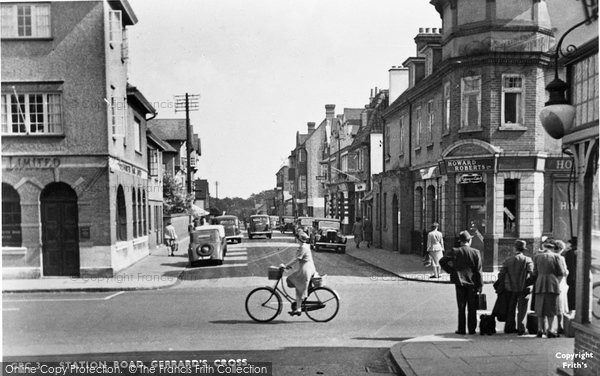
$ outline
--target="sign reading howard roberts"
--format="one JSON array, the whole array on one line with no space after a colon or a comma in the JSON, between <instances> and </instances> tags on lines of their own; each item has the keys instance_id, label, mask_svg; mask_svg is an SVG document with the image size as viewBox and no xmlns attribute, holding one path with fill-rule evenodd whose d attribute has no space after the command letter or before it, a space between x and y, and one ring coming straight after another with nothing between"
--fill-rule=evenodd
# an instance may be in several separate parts
<instances>
[{"instance_id":1,"label":"sign reading howard roberts","mask_svg":"<svg viewBox=\"0 0 600 376\"><path fill-rule=\"evenodd\" d=\"M472 159L468 159L446 160L444 162L446 169L446 173L476 172L494 172L494 158L474 158Z\"/></svg>"}]
</instances>

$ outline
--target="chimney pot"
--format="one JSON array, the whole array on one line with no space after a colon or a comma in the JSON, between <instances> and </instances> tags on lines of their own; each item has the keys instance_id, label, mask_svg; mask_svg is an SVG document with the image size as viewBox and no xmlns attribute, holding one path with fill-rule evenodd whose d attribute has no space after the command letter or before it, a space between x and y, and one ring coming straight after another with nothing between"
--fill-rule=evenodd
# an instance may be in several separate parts
<instances>
[{"instance_id":1,"label":"chimney pot","mask_svg":"<svg viewBox=\"0 0 600 376\"><path fill-rule=\"evenodd\" d=\"M433 34L437 34L437 28L432 28L432 32Z\"/></svg>"},{"instance_id":2,"label":"chimney pot","mask_svg":"<svg viewBox=\"0 0 600 376\"><path fill-rule=\"evenodd\" d=\"M425 31L428 35L430 32L430 28L426 28Z\"/></svg>"},{"instance_id":3,"label":"chimney pot","mask_svg":"<svg viewBox=\"0 0 600 376\"><path fill-rule=\"evenodd\" d=\"M439 33L442 34L443 32L443 28L439 28Z\"/></svg>"},{"instance_id":4,"label":"chimney pot","mask_svg":"<svg viewBox=\"0 0 600 376\"><path fill-rule=\"evenodd\" d=\"M419 28L419 33L423 33L424 32L424 28Z\"/></svg>"}]
</instances>

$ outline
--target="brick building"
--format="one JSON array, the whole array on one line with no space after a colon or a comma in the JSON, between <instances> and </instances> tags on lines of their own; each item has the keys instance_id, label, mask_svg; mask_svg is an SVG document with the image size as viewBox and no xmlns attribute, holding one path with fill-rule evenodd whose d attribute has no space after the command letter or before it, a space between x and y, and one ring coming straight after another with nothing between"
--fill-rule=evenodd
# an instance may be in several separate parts
<instances>
[{"instance_id":1,"label":"brick building","mask_svg":"<svg viewBox=\"0 0 600 376\"><path fill-rule=\"evenodd\" d=\"M517 237L527 240L530 251L538 246L540 237L545 234L563 238L567 236L563 213L568 204L567 191L570 159L561 153L560 143L546 134L537 116L544 104L550 56L548 50L554 40L546 3L542 1L509 1L505 2L465 0L457 1L433 0L432 4L442 17L443 29L421 29L415 39L417 56L408 58L403 64L407 71L391 70L393 74L408 75L406 91L390 86L390 106L383 115L386 121L384 132L385 156L384 172L375 178L375 203L374 240L386 248L421 254L424 247L424 235L433 221L439 222L448 246L452 246L461 230L468 229L474 236L473 246L482 250L484 269L491 270L501 263ZM391 84L404 85L405 80L391 80Z\"/></svg>"},{"instance_id":2,"label":"brick building","mask_svg":"<svg viewBox=\"0 0 600 376\"><path fill-rule=\"evenodd\" d=\"M127 31L138 21L127 0L113 1L62 1L1 3L2 144L3 278L37 278L41 276L110 276L148 254L148 176L146 118L156 115L154 108L135 87L128 85L127 78L128 55Z\"/></svg>"},{"instance_id":3,"label":"brick building","mask_svg":"<svg viewBox=\"0 0 600 376\"><path fill-rule=\"evenodd\" d=\"M287 165L281 167L276 174L276 192L277 192L275 200L276 204L276 214L280 216L288 216L292 215L293 211L292 204L292 197L290 191L289 168Z\"/></svg>"}]
</instances>

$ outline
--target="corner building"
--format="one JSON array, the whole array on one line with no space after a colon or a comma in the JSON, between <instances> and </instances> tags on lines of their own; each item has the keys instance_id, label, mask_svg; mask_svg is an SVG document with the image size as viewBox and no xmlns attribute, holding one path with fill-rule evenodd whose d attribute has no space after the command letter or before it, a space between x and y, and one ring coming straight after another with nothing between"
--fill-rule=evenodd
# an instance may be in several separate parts
<instances>
[{"instance_id":1,"label":"corner building","mask_svg":"<svg viewBox=\"0 0 600 376\"><path fill-rule=\"evenodd\" d=\"M419 254L425 250L427 232L434 220L440 223L447 248L455 245L459 231L467 229L474 236L473 245L482 251L484 270L494 270L510 252L516 238L527 240L529 251L538 248L541 235L551 235L557 238L568 238L568 187L571 159L561 152L561 143L546 134L537 116L546 102L545 87L551 76L549 49L555 44L546 2L542 0L521 1L431 0L442 19L442 29L421 29L416 38L417 55L406 60L403 65L407 72L407 89L392 97L399 89L390 86L390 107L384 115L386 122L383 138L392 144L386 146L384 172L377 177L376 208L375 241L387 248ZM402 74L402 68L390 70L390 85L403 81L392 78L392 74Z\"/></svg>"},{"instance_id":2,"label":"corner building","mask_svg":"<svg viewBox=\"0 0 600 376\"><path fill-rule=\"evenodd\" d=\"M155 114L154 108L138 90L127 82L128 49L127 32L137 19L128 1L93 1L5 2L1 3L2 25L1 37L2 77L2 189L3 237L2 252L3 278L36 278L48 276L110 276L148 254L148 175L146 118Z\"/></svg>"}]
</instances>

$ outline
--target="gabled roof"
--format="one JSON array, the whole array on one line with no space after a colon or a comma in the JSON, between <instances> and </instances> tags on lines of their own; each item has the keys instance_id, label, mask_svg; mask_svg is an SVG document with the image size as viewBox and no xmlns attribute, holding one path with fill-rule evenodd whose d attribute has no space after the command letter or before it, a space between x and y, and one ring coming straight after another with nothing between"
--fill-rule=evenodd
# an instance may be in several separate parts
<instances>
[{"instance_id":1,"label":"gabled roof","mask_svg":"<svg viewBox=\"0 0 600 376\"><path fill-rule=\"evenodd\" d=\"M161 139L167 141L181 141L185 142L187 138L186 127L186 119L154 119L148 122L148 128L157 136Z\"/></svg>"},{"instance_id":2,"label":"gabled roof","mask_svg":"<svg viewBox=\"0 0 600 376\"><path fill-rule=\"evenodd\" d=\"M130 104L134 105L142 112L144 116L147 114L156 115L157 111L139 90L134 86L128 83L127 84L126 90L127 94L127 99Z\"/></svg>"},{"instance_id":3,"label":"gabled roof","mask_svg":"<svg viewBox=\"0 0 600 376\"><path fill-rule=\"evenodd\" d=\"M164 152L177 152L177 150L175 149L170 145L166 142L157 137L149 128L146 133L147 134L147 138L153 142L159 148Z\"/></svg>"}]
</instances>

